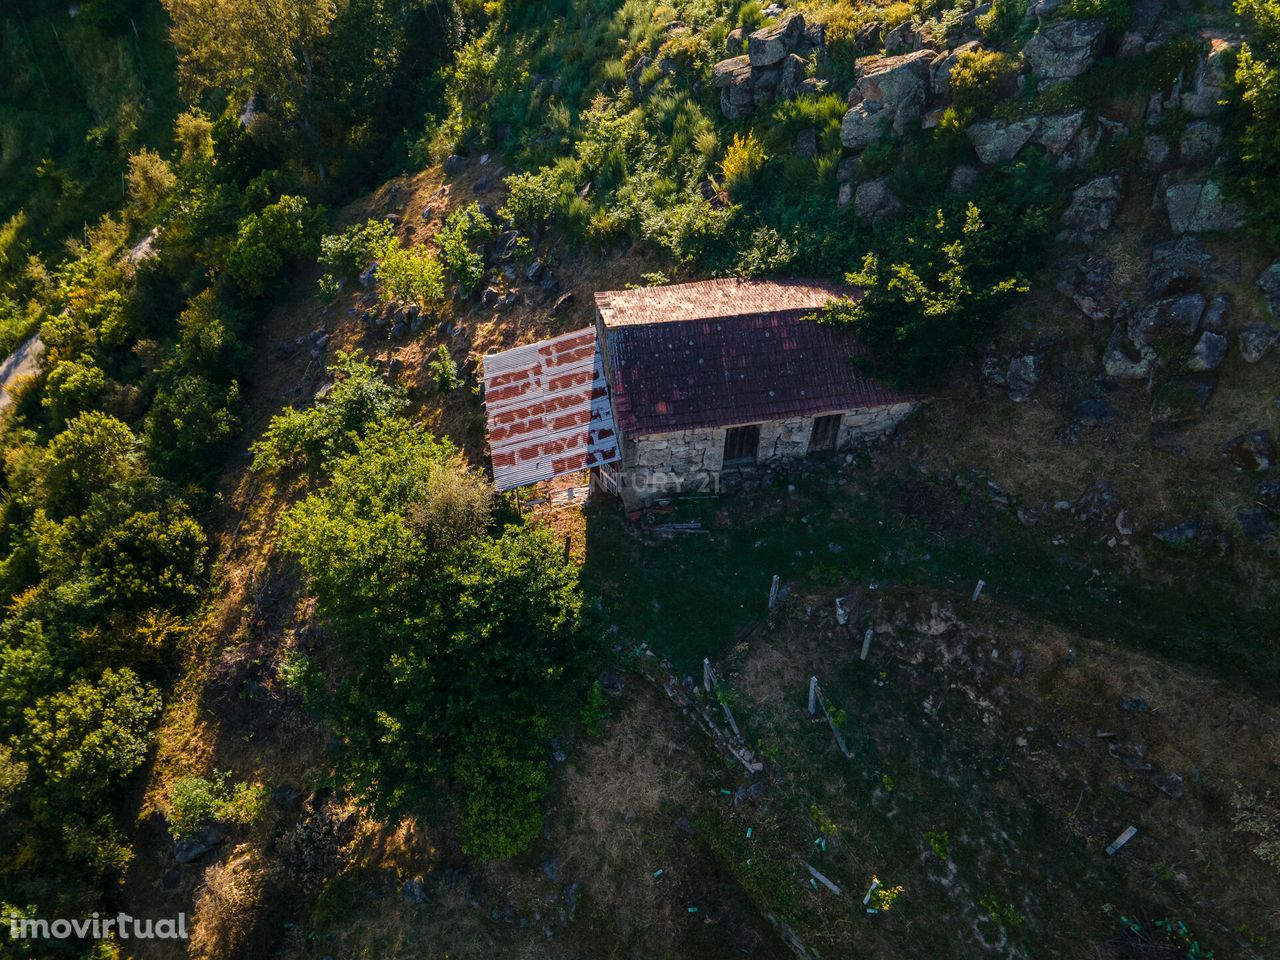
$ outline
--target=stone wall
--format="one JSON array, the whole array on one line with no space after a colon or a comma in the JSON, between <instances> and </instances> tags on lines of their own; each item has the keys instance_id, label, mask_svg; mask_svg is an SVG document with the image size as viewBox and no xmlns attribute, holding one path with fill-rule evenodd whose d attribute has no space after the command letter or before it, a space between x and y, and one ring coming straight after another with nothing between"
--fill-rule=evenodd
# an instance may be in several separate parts
<instances>
[{"instance_id":1,"label":"stone wall","mask_svg":"<svg viewBox=\"0 0 1280 960\"><path fill-rule=\"evenodd\" d=\"M721 427L623 438L623 457L618 466L621 477L621 495L627 509L636 509L660 499L681 494L715 493L721 480L726 430ZM757 459L760 464L777 463L803 458L807 453L814 417L796 417L762 423ZM837 449L844 449L859 442L888 433L914 408L909 402L881 407L844 412L837 440Z\"/></svg>"}]
</instances>

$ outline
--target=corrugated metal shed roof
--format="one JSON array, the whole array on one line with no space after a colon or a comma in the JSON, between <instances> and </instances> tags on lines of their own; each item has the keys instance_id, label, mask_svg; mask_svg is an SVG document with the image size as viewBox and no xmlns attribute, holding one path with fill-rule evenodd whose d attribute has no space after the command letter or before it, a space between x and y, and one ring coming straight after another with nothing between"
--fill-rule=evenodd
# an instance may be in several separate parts
<instances>
[{"instance_id":1,"label":"corrugated metal shed roof","mask_svg":"<svg viewBox=\"0 0 1280 960\"><path fill-rule=\"evenodd\" d=\"M836 296L857 296L855 289L818 281L749 281L721 280L598 294L597 303L605 319L610 361L609 382L618 428L628 436L745 424L887 405L912 399L859 373L851 360L866 351L853 336L807 318Z\"/></svg>"},{"instance_id":2,"label":"corrugated metal shed roof","mask_svg":"<svg viewBox=\"0 0 1280 960\"><path fill-rule=\"evenodd\" d=\"M483 373L488 436L495 483L501 491L616 461L620 453L594 327L483 357Z\"/></svg>"}]
</instances>

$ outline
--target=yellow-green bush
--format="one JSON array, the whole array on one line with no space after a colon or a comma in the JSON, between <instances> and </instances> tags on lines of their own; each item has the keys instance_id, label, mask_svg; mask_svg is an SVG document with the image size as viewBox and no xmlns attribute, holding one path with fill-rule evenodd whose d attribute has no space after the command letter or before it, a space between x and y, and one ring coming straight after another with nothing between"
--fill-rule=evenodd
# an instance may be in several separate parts
<instances>
[{"instance_id":1,"label":"yellow-green bush","mask_svg":"<svg viewBox=\"0 0 1280 960\"><path fill-rule=\"evenodd\" d=\"M950 75L950 90L955 110L963 122L990 111L1003 92L1009 91L1019 71L1019 60L1017 56L997 51L977 50L959 54Z\"/></svg>"},{"instance_id":2,"label":"yellow-green bush","mask_svg":"<svg viewBox=\"0 0 1280 960\"><path fill-rule=\"evenodd\" d=\"M721 163L721 172L726 185L730 190L745 185L763 165L767 158L763 146L756 137L754 131L749 131L745 137L736 133Z\"/></svg>"}]
</instances>

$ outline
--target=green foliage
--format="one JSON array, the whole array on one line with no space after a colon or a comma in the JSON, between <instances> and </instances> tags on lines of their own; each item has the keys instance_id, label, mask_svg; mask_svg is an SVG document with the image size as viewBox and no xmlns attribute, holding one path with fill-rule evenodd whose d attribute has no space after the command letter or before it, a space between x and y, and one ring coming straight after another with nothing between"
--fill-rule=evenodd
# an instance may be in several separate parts
<instances>
[{"instance_id":1,"label":"green foliage","mask_svg":"<svg viewBox=\"0 0 1280 960\"><path fill-rule=\"evenodd\" d=\"M1064 19L1082 19L1095 18L1104 20L1109 30L1118 35L1131 21L1133 9L1133 0L1067 0L1056 10L1056 17Z\"/></svg>"},{"instance_id":2,"label":"green foliage","mask_svg":"<svg viewBox=\"0 0 1280 960\"><path fill-rule=\"evenodd\" d=\"M1028 0L992 0L990 10L978 17L977 24L987 42L994 46L1007 49L1015 45L1021 45L1029 36L1036 23L1027 18Z\"/></svg>"},{"instance_id":3,"label":"green foliage","mask_svg":"<svg viewBox=\"0 0 1280 960\"><path fill-rule=\"evenodd\" d=\"M942 861L950 860L950 837L948 832L932 830L925 833L925 839L933 853Z\"/></svg>"},{"instance_id":4,"label":"green foliage","mask_svg":"<svg viewBox=\"0 0 1280 960\"><path fill-rule=\"evenodd\" d=\"M424 308L440 307L445 301L445 272L440 260L425 246L404 246L394 236L377 250L379 263L377 274L380 298L385 302L413 302Z\"/></svg>"},{"instance_id":5,"label":"green foliage","mask_svg":"<svg viewBox=\"0 0 1280 960\"><path fill-rule=\"evenodd\" d=\"M105 373L90 361L72 360L68 359L53 364L47 373L44 390L41 395L41 404L48 409L56 421L63 421L95 405L106 391L107 381Z\"/></svg>"},{"instance_id":6,"label":"green foliage","mask_svg":"<svg viewBox=\"0 0 1280 960\"><path fill-rule=\"evenodd\" d=\"M227 785L228 774L215 772L211 777L184 777L175 782L172 788L167 817L171 832L178 837L189 836L208 821L221 821L248 825L259 819L266 810L267 795L264 787L241 782L229 789Z\"/></svg>"},{"instance_id":7,"label":"green foliage","mask_svg":"<svg viewBox=\"0 0 1280 960\"><path fill-rule=\"evenodd\" d=\"M322 212L310 208L305 198L285 195L256 214L250 214L240 222L236 238L227 256L227 271L245 293L253 297L262 297L280 283L282 270L287 263L314 253L320 238Z\"/></svg>"},{"instance_id":8,"label":"green foliage","mask_svg":"<svg viewBox=\"0 0 1280 960\"><path fill-rule=\"evenodd\" d=\"M1280 4L1273 0L1236 0L1236 13L1251 22L1253 29L1250 39L1241 45L1234 69L1235 90L1243 106L1244 119L1240 135L1240 159L1232 185L1249 200L1245 205L1251 223L1267 237L1273 246L1280 245L1280 199L1274 187L1280 175Z\"/></svg>"},{"instance_id":9,"label":"green foliage","mask_svg":"<svg viewBox=\"0 0 1280 960\"><path fill-rule=\"evenodd\" d=\"M754 131L749 131L745 137L736 133L720 165L721 172L726 185L730 190L739 189L747 185L764 164L766 157L763 146L756 137Z\"/></svg>"},{"instance_id":10,"label":"green foliage","mask_svg":"<svg viewBox=\"0 0 1280 960\"><path fill-rule=\"evenodd\" d=\"M954 107L963 125L990 111L1000 97L1008 93L1019 72L1019 62L1016 56L991 50L965 51L958 56L949 77L949 83Z\"/></svg>"},{"instance_id":11,"label":"green foliage","mask_svg":"<svg viewBox=\"0 0 1280 960\"><path fill-rule=\"evenodd\" d=\"M320 241L319 263L327 271L320 279L322 294L326 289L334 290L339 279L353 279L358 276L383 247L394 239L394 229L390 221L369 219L364 223L351 226L339 233L326 235ZM331 301L334 297L325 297Z\"/></svg>"},{"instance_id":12,"label":"green foliage","mask_svg":"<svg viewBox=\"0 0 1280 960\"><path fill-rule=\"evenodd\" d=\"M371 426L401 410L408 401L403 390L384 381L374 366L359 352L339 352L329 371L335 382L311 410L299 411L290 406L272 420L263 435L252 447L254 471L277 472L287 468L303 466L315 471L328 460L348 453Z\"/></svg>"},{"instance_id":13,"label":"green foliage","mask_svg":"<svg viewBox=\"0 0 1280 960\"><path fill-rule=\"evenodd\" d=\"M1000 902L995 896L988 894L979 898L979 904L991 919L1008 929L1015 929L1023 925L1025 918L1013 904Z\"/></svg>"},{"instance_id":14,"label":"green foliage","mask_svg":"<svg viewBox=\"0 0 1280 960\"><path fill-rule=\"evenodd\" d=\"M96 683L84 679L73 684L66 690L41 699L25 712L26 730L18 737L18 753L38 779L34 787L47 797L57 797L92 810L102 796L143 762L150 739L148 727L161 708L160 696L155 688L141 683L131 669L105 670ZM51 808L50 813L56 817L58 809Z\"/></svg>"},{"instance_id":15,"label":"green foliage","mask_svg":"<svg viewBox=\"0 0 1280 960\"><path fill-rule=\"evenodd\" d=\"M433 353L428 365L429 372L440 393L448 393L460 387L463 382L456 363L445 344L440 344Z\"/></svg>"},{"instance_id":16,"label":"green foliage","mask_svg":"<svg viewBox=\"0 0 1280 960\"><path fill-rule=\"evenodd\" d=\"M456 210L447 217L436 238L442 262L459 285L464 295L471 293L484 278L485 267L483 258L476 248L492 236L493 226L489 219L482 213L476 201L466 207Z\"/></svg>"},{"instance_id":17,"label":"green foliage","mask_svg":"<svg viewBox=\"0 0 1280 960\"><path fill-rule=\"evenodd\" d=\"M508 195L500 213L524 229L538 228L556 219L567 207L574 195L572 180L562 174L574 171L573 164L556 168L545 167L535 172L513 174L507 178Z\"/></svg>"},{"instance_id":18,"label":"green foliage","mask_svg":"<svg viewBox=\"0 0 1280 960\"><path fill-rule=\"evenodd\" d=\"M866 291L861 299L840 301L821 313L821 320L850 328L869 349L885 372L902 380L935 376L979 342L999 308L1012 296L1026 290L1025 283L1009 270L1016 261L1007 257L1003 239L984 223L977 207L970 202L962 216L949 218L939 209L933 222L897 243L890 258L868 252L860 269L847 274L848 282Z\"/></svg>"},{"instance_id":19,"label":"green foliage","mask_svg":"<svg viewBox=\"0 0 1280 960\"><path fill-rule=\"evenodd\" d=\"M580 721L588 734L598 738L603 733L603 723L607 716L603 691L600 683L597 679L590 687L580 713Z\"/></svg>"}]
</instances>

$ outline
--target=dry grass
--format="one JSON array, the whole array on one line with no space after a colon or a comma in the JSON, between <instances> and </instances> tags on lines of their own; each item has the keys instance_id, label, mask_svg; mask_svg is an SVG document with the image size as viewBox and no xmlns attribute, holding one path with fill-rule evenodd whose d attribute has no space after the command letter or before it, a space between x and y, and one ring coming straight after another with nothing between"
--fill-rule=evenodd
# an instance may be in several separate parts
<instances>
[{"instance_id":1,"label":"dry grass","mask_svg":"<svg viewBox=\"0 0 1280 960\"><path fill-rule=\"evenodd\" d=\"M262 895L266 871L259 853L246 844L236 848L227 859L210 867L206 872L204 882L196 896L188 956L201 960L219 960L237 955L247 942L255 927L258 913L263 906Z\"/></svg>"}]
</instances>

